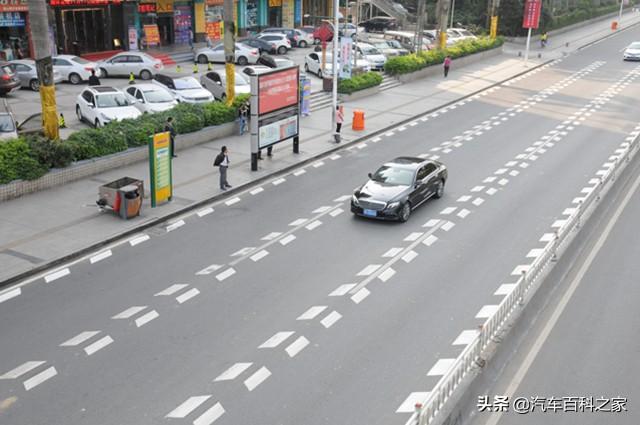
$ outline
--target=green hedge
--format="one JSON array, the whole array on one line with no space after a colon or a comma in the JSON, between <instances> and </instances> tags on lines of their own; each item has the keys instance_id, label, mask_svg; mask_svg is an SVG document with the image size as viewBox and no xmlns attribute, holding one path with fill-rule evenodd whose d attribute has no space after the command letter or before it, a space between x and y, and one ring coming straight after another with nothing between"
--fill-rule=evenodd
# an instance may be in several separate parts
<instances>
[{"instance_id":1,"label":"green hedge","mask_svg":"<svg viewBox=\"0 0 640 425\"><path fill-rule=\"evenodd\" d=\"M501 46L504 42L503 37L497 37L494 41L487 37L483 37L476 40L467 40L459 42L454 45L443 50L438 49L420 52L419 54L412 54L390 58L385 65L385 71L390 74L395 75L405 74L417 71L430 66L442 63L448 53L453 59L491 49Z\"/></svg>"},{"instance_id":2,"label":"green hedge","mask_svg":"<svg viewBox=\"0 0 640 425\"><path fill-rule=\"evenodd\" d=\"M350 94L357 91L380 85L382 82L383 78L378 72L371 71L355 76L349 79L343 79L339 80L338 87L338 92L344 94Z\"/></svg>"},{"instance_id":3,"label":"green hedge","mask_svg":"<svg viewBox=\"0 0 640 425\"><path fill-rule=\"evenodd\" d=\"M71 134L67 140L49 140L40 136L26 136L0 143L0 184L5 184L17 179L31 180L40 177L51 168L64 168L72 162L98 157L123 151L129 148L147 145L150 135L163 131L166 120L169 116L173 117L177 134L185 134L200 130L207 126L221 125L235 120L239 106L248 99L250 95L238 95L230 107L220 101L206 104L193 104L181 103L170 110L155 114L146 114L136 119L113 122L102 128L81 130Z\"/></svg>"}]
</instances>

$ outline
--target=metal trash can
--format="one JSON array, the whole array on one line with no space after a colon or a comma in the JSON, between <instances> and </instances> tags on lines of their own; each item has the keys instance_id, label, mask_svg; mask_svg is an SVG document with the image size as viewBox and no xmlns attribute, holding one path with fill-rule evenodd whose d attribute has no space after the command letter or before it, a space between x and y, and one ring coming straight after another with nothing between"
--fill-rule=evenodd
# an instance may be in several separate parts
<instances>
[{"instance_id":1,"label":"metal trash can","mask_svg":"<svg viewBox=\"0 0 640 425\"><path fill-rule=\"evenodd\" d=\"M99 187L99 198L97 204L101 211L112 210L122 218L127 219L139 216L144 195L144 191L143 180L125 177Z\"/></svg>"}]
</instances>

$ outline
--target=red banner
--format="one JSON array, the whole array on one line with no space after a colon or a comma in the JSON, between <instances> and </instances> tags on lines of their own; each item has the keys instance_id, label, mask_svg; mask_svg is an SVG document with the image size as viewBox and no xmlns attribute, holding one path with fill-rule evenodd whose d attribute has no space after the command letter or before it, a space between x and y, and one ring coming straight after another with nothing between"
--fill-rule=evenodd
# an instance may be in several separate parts
<instances>
[{"instance_id":1,"label":"red banner","mask_svg":"<svg viewBox=\"0 0 640 425\"><path fill-rule=\"evenodd\" d=\"M28 11L27 0L0 0L0 12L24 12Z\"/></svg>"},{"instance_id":2,"label":"red banner","mask_svg":"<svg viewBox=\"0 0 640 425\"><path fill-rule=\"evenodd\" d=\"M292 106L298 104L298 69L293 68L266 75L258 75L259 104L258 113L265 114L288 106Z\"/></svg>"},{"instance_id":3,"label":"red banner","mask_svg":"<svg viewBox=\"0 0 640 425\"><path fill-rule=\"evenodd\" d=\"M523 28L532 29L537 29L539 25L539 21L541 12L542 0L526 0L524 6L523 25L522 23Z\"/></svg>"}]
</instances>

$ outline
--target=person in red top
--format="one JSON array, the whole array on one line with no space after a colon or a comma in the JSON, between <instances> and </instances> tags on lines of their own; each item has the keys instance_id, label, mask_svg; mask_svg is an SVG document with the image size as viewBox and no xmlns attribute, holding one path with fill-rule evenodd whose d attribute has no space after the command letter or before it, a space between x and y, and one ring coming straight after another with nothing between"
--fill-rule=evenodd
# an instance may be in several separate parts
<instances>
[{"instance_id":1,"label":"person in red top","mask_svg":"<svg viewBox=\"0 0 640 425\"><path fill-rule=\"evenodd\" d=\"M340 143L341 139L340 134L341 129L344 119L344 113L343 106L336 106L335 116L336 128L335 139L336 143Z\"/></svg>"},{"instance_id":2,"label":"person in red top","mask_svg":"<svg viewBox=\"0 0 640 425\"><path fill-rule=\"evenodd\" d=\"M444 60L444 64L443 62L444 68L444 77L446 78L448 75L452 60L450 56L448 55L447 55Z\"/></svg>"}]
</instances>

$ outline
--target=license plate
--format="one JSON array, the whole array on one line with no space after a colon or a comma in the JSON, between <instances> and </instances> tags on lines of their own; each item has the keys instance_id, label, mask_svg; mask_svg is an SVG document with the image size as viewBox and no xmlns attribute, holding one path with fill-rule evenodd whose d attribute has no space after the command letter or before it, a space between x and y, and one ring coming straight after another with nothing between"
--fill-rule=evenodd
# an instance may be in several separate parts
<instances>
[{"instance_id":1,"label":"license plate","mask_svg":"<svg viewBox=\"0 0 640 425\"><path fill-rule=\"evenodd\" d=\"M363 213L365 216L376 217L377 215L377 214L376 210L365 209L364 208Z\"/></svg>"}]
</instances>

